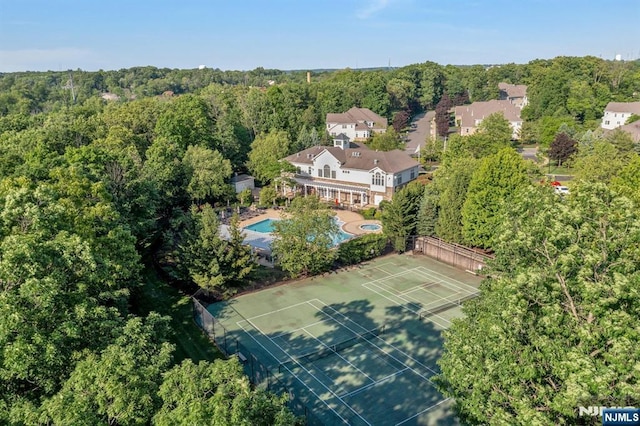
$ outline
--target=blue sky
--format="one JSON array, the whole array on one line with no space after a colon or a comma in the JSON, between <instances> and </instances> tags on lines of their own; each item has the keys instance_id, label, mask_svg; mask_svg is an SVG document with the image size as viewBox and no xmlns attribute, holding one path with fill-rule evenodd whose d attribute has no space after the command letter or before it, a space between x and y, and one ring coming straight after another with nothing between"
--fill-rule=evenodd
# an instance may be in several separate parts
<instances>
[{"instance_id":1,"label":"blue sky","mask_svg":"<svg viewBox=\"0 0 640 426\"><path fill-rule=\"evenodd\" d=\"M445 64L525 63L538 58L592 55L612 60L617 53L624 59L640 58L640 0L372 0L12 0L0 0L0 72L30 70L103 69L107 70L149 65L173 68L195 68L200 65L227 70L245 70L259 67L283 69L354 68L385 66L400 66L427 61Z\"/></svg>"}]
</instances>

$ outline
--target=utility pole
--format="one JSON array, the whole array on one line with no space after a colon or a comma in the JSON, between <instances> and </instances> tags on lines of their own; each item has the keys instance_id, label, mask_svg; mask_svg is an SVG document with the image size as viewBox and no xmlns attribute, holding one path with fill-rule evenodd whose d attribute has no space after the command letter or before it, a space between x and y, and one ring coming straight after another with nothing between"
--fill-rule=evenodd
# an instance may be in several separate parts
<instances>
[{"instance_id":1,"label":"utility pole","mask_svg":"<svg viewBox=\"0 0 640 426\"><path fill-rule=\"evenodd\" d=\"M69 80L67 84L68 85L63 86L64 89L70 89L71 91L73 104L75 104L76 100L75 88L74 87L72 72L70 70L69 73Z\"/></svg>"}]
</instances>

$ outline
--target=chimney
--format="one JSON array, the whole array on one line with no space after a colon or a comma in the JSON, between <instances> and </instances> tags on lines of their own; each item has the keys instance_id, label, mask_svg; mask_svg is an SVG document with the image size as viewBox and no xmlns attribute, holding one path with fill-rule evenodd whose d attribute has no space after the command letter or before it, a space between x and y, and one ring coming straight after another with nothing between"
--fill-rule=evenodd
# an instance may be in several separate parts
<instances>
[{"instance_id":1,"label":"chimney","mask_svg":"<svg viewBox=\"0 0 640 426\"><path fill-rule=\"evenodd\" d=\"M310 84L311 80L311 76L310 72L307 72L307 83Z\"/></svg>"}]
</instances>

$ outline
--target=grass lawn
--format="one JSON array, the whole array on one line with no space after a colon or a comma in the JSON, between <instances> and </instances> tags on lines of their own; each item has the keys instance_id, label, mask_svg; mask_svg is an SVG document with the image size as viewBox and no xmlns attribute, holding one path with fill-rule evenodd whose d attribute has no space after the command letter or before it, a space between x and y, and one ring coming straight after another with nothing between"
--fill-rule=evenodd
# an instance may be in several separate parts
<instances>
[{"instance_id":1,"label":"grass lawn","mask_svg":"<svg viewBox=\"0 0 640 426\"><path fill-rule=\"evenodd\" d=\"M551 166L547 165L542 167L543 172L548 174L567 175L572 175L574 171L570 168L563 165L564 166L556 166L552 164Z\"/></svg>"},{"instance_id":2,"label":"grass lawn","mask_svg":"<svg viewBox=\"0 0 640 426\"><path fill-rule=\"evenodd\" d=\"M201 360L212 361L217 358L224 357L208 339L193 320L191 299L183 293L164 282L152 268L146 268L142 274L143 284L134 297L135 305L133 309L136 314L143 316L152 311L171 318L171 326L174 333L172 340L176 347L174 354L174 359L178 363L187 358L191 359L196 363Z\"/></svg>"}]
</instances>

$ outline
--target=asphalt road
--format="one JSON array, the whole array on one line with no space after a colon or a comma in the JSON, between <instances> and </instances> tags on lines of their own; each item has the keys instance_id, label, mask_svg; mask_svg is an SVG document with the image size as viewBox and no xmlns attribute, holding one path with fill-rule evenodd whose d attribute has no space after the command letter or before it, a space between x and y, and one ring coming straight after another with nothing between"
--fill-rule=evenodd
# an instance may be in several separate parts
<instances>
[{"instance_id":1,"label":"asphalt road","mask_svg":"<svg viewBox=\"0 0 640 426\"><path fill-rule=\"evenodd\" d=\"M417 114L414 118L411 123L416 125L416 128L411 128L408 134L408 140L405 146L405 150L408 154L413 155L415 154L417 149L424 147L425 142L427 137L430 133L430 122L435 113L433 110L425 113Z\"/></svg>"}]
</instances>

